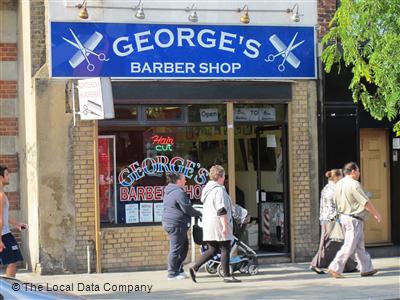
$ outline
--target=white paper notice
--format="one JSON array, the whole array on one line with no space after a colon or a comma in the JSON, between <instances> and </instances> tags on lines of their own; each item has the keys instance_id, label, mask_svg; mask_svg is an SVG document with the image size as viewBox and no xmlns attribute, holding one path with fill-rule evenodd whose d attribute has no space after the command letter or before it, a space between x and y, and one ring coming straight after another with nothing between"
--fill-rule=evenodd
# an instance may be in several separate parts
<instances>
[{"instance_id":1,"label":"white paper notice","mask_svg":"<svg viewBox=\"0 0 400 300\"><path fill-rule=\"evenodd\" d=\"M267 148L276 148L276 146L277 148L276 139L275 135L267 135Z\"/></svg>"},{"instance_id":2,"label":"white paper notice","mask_svg":"<svg viewBox=\"0 0 400 300\"><path fill-rule=\"evenodd\" d=\"M129 204L125 205L125 219L127 224L130 223L139 223L139 217L138 204L136 203L134 204Z\"/></svg>"},{"instance_id":3,"label":"white paper notice","mask_svg":"<svg viewBox=\"0 0 400 300\"><path fill-rule=\"evenodd\" d=\"M200 112L201 122L218 122L218 109L211 108L209 109L200 109Z\"/></svg>"},{"instance_id":4,"label":"white paper notice","mask_svg":"<svg viewBox=\"0 0 400 300\"><path fill-rule=\"evenodd\" d=\"M153 222L153 203L140 203L140 221L141 223L146 222Z\"/></svg>"},{"instance_id":5,"label":"white paper notice","mask_svg":"<svg viewBox=\"0 0 400 300\"><path fill-rule=\"evenodd\" d=\"M262 202L266 202L267 200L267 196L266 192L261 192L261 200Z\"/></svg>"},{"instance_id":6,"label":"white paper notice","mask_svg":"<svg viewBox=\"0 0 400 300\"><path fill-rule=\"evenodd\" d=\"M250 119L250 111L248 109L244 108L235 108L234 113L234 120L237 121L249 121Z\"/></svg>"},{"instance_id":7,"label":"white paper notice","mask_svg":"<svg viewBox=\"0 0 400 300\"><path fill-rule=\"evenodd\" d=\"M249 109L248 110L249 120L255 122L255 121L259 121L259 113L260 113L258 108L251 108Z\"/></svg>"},{"instance_id":8,"label":"white paper notice","mask_svg":"<svg viewBox=\"0 0 400 300\"><path fill-rule=\"evenodd\" d=\"M160 222L162 221L163 207L163 203L154 203L154 222Z\"/></svg>"},{"instance_id":9,"label":"white paper notice","mask_svg":"<svg viewBox=\"0 0 400 300\"><path fill-rule=\"evenodd\" d=\"M400 149L400 138L393 138L393 149Z\"/></svg>"},{"instance_id":10,"label":"white paper notice","mask_svg":"<svg viewBox=\"0 0 400 300\"><path fill-rule=\"evenodd\" d=\"M272 108L261 108L260 111L260 121L275 121L276 119L276 112L275 108L271 107Z\"/></svg>"}]
</instances>

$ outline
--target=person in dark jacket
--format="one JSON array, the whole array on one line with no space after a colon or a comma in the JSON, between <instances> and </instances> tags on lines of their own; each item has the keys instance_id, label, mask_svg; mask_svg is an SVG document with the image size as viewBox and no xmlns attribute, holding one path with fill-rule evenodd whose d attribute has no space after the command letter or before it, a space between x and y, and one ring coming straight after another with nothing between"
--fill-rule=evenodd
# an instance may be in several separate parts
<instances>
[{"instance_id":1,"label":"person in dark jacket","mask_svg":"<svg viewBox=\"0 0 400 300\"><path fill-rule=\"evenodd\" d=\"M185 279L189 276L183 271L183 263L187 255L189 243L187 234L191 221L191 217L201 217L201 213L193 208L183 187L186 182L186 177L181 173L176 172L167 174L167 181L168 185L165 187L163 203L164 211L163 209L162 224L164 229L168 234L170 243L170 247L168 259L168 280Z\"/></svg>"}]
</instances>

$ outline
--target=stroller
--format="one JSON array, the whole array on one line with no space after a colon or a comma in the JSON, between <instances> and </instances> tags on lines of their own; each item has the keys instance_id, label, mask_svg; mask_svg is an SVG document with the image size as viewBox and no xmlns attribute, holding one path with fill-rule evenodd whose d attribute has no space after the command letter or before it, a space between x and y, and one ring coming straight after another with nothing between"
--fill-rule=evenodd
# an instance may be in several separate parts
<instances>
[{"instance_id":1,"label":"stroller","mask_svg":"<svg viewBox=\"0 0 400 300\"><path fill-rule=\"evenodd\" d=\"M254 275L258 274L258 262L256 252L240 240L240 238L250 220L250 216L247 211L247 210L238 205L234 205L232 210L234 227L234 239L231 245L231 256L229 265L231 274L237 271L243 274ZM221 262L221 253L217 253L215 256L204 264L205 270L210 274L214 274L218 273L219 276L223 277L223 272ZM198 220L195 218L195 224L193 228L193 237L196 244L200 245L200 254L204 253L207 249L207 245L202 240L202 231L198 224ZM196 205L198 210L202 210L202 205ZM237 253L238 255L232 256L233 253Z\"/></svg>"}]
</instances>

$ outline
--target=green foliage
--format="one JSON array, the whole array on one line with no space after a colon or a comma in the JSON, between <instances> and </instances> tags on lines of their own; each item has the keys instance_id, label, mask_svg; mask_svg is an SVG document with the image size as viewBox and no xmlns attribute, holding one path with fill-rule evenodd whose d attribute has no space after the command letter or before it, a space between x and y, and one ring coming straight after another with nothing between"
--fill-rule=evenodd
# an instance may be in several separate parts
<instances>
[{"instance_id":1,"label":"green foliage","mask_svg":"<svg viewBox=\"0 0 400 300\"><path fill-rule=\"evenodd\" d=\"M345 66L351 66L353 77L349 87L352 92L354 102L361 100L365 109L375 118L381 121L384 117L393 122L398 119L400 108L400 0L343 0L330 24L330 31L322 38L322 43L325 47L322 56L326 72L330 72L333 64L344 62ZM394 126L394 131L400 137L400 120ZM376 87L372 91L367 89L366 84Z\"/></svg>"}]
</instances>

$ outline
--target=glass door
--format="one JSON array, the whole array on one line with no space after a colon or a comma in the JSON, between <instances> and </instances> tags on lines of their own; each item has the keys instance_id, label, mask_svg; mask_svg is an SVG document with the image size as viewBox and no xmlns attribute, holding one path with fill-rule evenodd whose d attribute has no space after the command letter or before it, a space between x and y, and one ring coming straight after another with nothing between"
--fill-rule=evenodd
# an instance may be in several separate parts
<instances>
[{"instance_id":1,"label":"glass door","mask_svg":"<svg viewBox=\"0 0 400 300\"><path fill-rule=\"evenodd\" d=\"M256 128L256 141L255 149L256 153L257 191L257 200L259 225L258 236L259 248L263 250L285 252L289 252L289 209L287 175L287 154L286 127L283 123L282 125L266 126L261 126Z\"/></svg>"}]
</instances>

